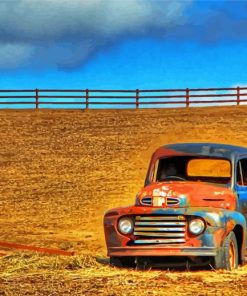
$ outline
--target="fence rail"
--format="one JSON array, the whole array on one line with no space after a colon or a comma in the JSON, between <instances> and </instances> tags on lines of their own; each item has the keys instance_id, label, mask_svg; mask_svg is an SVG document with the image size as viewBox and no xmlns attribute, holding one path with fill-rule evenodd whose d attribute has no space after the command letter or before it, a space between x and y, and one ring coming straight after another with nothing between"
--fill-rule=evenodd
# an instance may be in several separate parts
<instances>
[{"instance_id":1,"label":"fence rail","mask_svg":"<svg viewBox=\"0 0 247 296\"><path fill-rule=\"evenodd\" d=\"M70 108L84 109L103 108L111 108L112 105L115 108L146 108L178 107L208 106L223 105L239 105L247 103L247 87L237 87L233 88L205 88L167 89L145 90L138 89L134 90L102 90L98 89L94 90L84 89L30 89L14 90L0 89L0 109L13 108L33 108L37 109L42 108L60 108L57 106L64 106Z\"/></svg>"}]
</instances>

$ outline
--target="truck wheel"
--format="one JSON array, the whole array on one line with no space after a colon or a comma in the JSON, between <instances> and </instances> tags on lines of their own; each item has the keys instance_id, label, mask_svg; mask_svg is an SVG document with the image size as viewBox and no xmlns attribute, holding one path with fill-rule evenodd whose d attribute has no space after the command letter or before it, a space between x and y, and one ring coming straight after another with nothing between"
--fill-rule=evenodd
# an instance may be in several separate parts
<instances>
[{"instance_id":1,"label":"truck wheel","mask_svg":"<svg viewBox=\"0 0 247 296\"><path fill-rule=\"evenodd\" d=\"M236 237L234 233L235 232L230 232L226 238L225 239L223 243L221 251L214 257L214 268L217 269L224 268L222 269L232 270L238 267L238 247Z\"/></svg>"},{"instance_id":2,"label":"truck wheel","mask_svg":"<svg viewBox=\"0 0 247 296\"><path fill-rule=\"evenodd\" d=\"M110 264L111 266L120 267L130 267L134 268L135 266L135 261L134 263L135 258L133 257L129 257L125 256L123 257L110 257Z\"/></svg>"}]
</instances>

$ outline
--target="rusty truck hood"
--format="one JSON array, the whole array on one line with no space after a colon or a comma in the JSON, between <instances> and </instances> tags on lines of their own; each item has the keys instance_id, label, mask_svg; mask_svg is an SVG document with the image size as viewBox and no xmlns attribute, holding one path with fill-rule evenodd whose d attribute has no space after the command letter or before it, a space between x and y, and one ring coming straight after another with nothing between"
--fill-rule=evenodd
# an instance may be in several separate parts
<instances>
[{"instance_id":1,"label":"rusty truck hood","mask_svg":"<svg viewBox=\"0 0 247 296\"><path fill-rule=\"evenodd\" d=\"M152 184L148 186L144 187L138 195L137 200L138 205L149 205L155 207L209 207L222 208L232 210L236 210L236 199L234 194L232 190L228 188L223 187L202 182L197 182L172 181L168 182L164 182Z\"/></svg>"}]
</instances>

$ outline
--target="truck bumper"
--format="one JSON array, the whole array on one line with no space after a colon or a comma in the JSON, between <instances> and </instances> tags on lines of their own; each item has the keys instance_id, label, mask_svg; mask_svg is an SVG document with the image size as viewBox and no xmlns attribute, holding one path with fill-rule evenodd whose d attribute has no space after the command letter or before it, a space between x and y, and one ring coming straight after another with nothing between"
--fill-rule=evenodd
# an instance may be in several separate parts
<instances>
[{"instance_id":1,"label":"truck bumper","mask_svg":"<svg viewBox=\"0 0 247 296\"><path fill-rule=\"evenodd\" d=\"M184 256L189 257L212 256L216 256L218 249L219 248L211 247L163 247L147 246L143 247L137 246L133 246L129 247L111 247L108 249L108 253L107 255L111 257L134 256Z\"/></svg>"}]
</instances>

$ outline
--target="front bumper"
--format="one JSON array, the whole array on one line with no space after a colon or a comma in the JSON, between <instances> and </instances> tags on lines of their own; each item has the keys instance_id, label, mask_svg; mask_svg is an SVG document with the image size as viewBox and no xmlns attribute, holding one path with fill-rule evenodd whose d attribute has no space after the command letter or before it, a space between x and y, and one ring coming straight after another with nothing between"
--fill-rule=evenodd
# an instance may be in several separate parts
<instances>
[{"instance_id":1,"label":"front bumper","mask_svg":"<svg viewBox=\"0 0 247 296\"><path fill-rule=\"evenodd\" d=\"M140 247L141 246L112 247L108 248L108 253L107 255L111 257L113 256L117 257L128 256L184 256L188 257L199 256L206 256L210 257L212 256L216 256L218 249L219 248L213 247L190 247L182 246L176 247L168 246L170 247L159 246L155 246L151 245L153 246L144 246Z\"/></svg>"}]
</instances>

